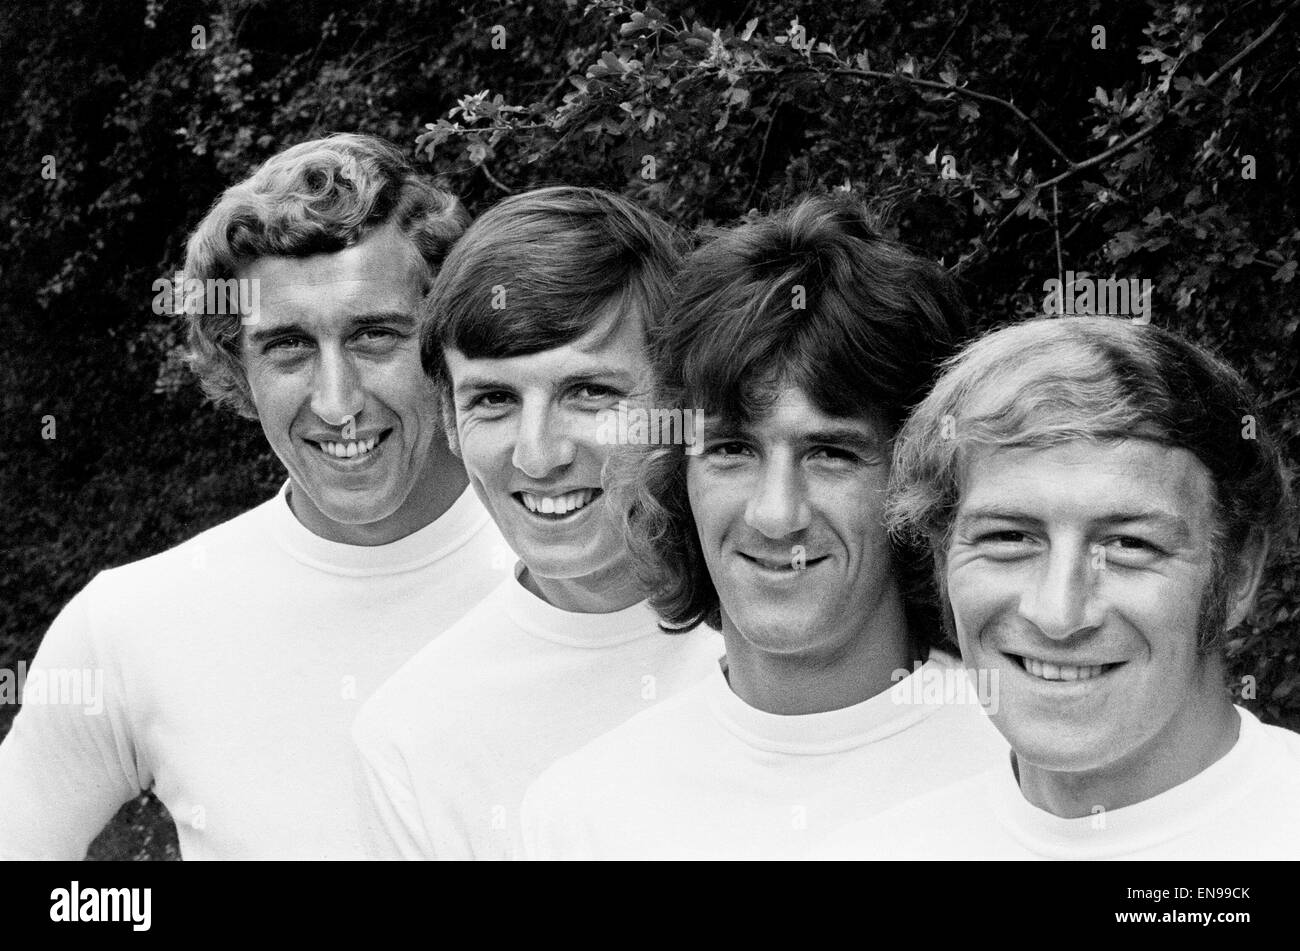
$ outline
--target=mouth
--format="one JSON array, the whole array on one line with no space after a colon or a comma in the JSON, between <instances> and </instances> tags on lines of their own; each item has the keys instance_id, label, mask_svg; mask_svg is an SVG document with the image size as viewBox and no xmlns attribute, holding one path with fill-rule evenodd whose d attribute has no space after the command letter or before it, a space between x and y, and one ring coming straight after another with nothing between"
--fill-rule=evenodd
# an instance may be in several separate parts
<instances>
[{"instance_id":1,"label":"mouth","mask_svg":"<svg viewBox=\"0 0 1300 951\"><path fill-rule=\"evenodd\" d=\"M768 572L784 575L794 576L827 559L830 556L822 556L811 558L797 559L793 556L777 557L752 555L744 552L737 553L749 563Z\"/></svg>"},{"instance_id":2,"label":"mouth","mask_svg":"<svg viewBox=\"0 0 1300 951\"><path fill-rule=\"evenodd\" d=\"M1072 682L1092 680L1104 676L1122 665L1123 662L1082 665L1055 664L1022 655L1006 654L1016 661L1017 665L1030 676L1043 681L1056 682Z\"/></svg>"},{"instance_id":3,"label":"mouth","mask_svg":"<svg viewBox=\"0 0 1300 951\"><path fill-rule=\"evenodd\" d=\"M601 488L584 488L562 493L544 494L522 491L511 493L516 501L532 516L548 522L560 522L574 519L604 493Z\"/></svg>"},{"instance_id":4,"label":"mouth","mask_svg":"<svg viewBox=\"0 0 1300 951\"><path fill-rule=\"evenodd\" d=\"M317 441L308 439L303 440L311 445L321 454L336 462L358 461L370 457L375 454L394 430L390 428L364 440Z\"/></svg>"}]
</instances>

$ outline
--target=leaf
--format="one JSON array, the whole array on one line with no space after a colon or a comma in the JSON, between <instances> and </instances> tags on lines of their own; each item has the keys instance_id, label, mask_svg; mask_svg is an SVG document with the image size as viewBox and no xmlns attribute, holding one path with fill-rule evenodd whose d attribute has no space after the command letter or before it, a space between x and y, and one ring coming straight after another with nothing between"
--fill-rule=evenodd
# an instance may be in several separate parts
<instances>
[{"instance_id":1,"label":"leaf","mask_svg":"<svg viewBox=\"0 0 1300 951\"><path fill-rule=\"evenodd\" d=\"M1279 268L1272 276L1271 280L1276 282L1287 283L1291 282L1295 276L1297 268L1297 261L1293 259L1287 262Z\"/></svg>"},{"instance_id":2,"label":"leaf","mask_svg":"<svg viewBox=\"0 0 1300 951\"><path fill-rule=\"evenodd\" d=\"M646 30L648 21L644 14L640 12L634 12L631 19L620 27L620 35L625 36Z\"/></svg>"},{"instance_id":3,"label":"leaf","mask_svg":"<svg viewBox=\"0 0 1300 951\"><path fill-rule=\"evenodd\" d=\"M621 75L627 71L627 63L612 52L607 50L602 53L599 60L587 72L588 77L596 77L608 75Z\"/></svg>"},{"instance_id":4,"label":"leaf","mask_svg":"<svg viewBox=\"0 0 1300 951\"><path fill-rule=\"evenodd\" d=\"M739 39L742 41L749 41L753 35L759 23L759 18L755 17L747 22L743 31Z\"/></svg>"},{"instance_id":5,"label":"leaf","mask_svg":"<svg viewBox=\"0 0 1300 951\"><path fill-rule=\"evenodd\" d=\"M1131 231L1121 231L1105 244L1105 254L1111 261L1117 261L1130 255L1137 249L1138 242L1136 233Z\"/></svg>"}]
</instances>

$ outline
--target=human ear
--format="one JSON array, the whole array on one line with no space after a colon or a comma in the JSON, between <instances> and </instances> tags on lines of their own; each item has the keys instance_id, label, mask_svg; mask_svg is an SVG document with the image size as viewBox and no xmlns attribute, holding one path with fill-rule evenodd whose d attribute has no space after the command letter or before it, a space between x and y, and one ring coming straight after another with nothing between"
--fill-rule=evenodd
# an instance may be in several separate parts
<instances>
[{"instance_id":1,"label":"human ear","mask_svg":"<svg viewBox=\"0 0 1300 951\"><path fill-rule=\"evenodd\" d=\"M1243 622L1251 610L1263 573L1271 543L1271 535L1267 529L1256 527L1251 530L1238 556L1228 594L1228 607L1225 630L1231 630Z\"/></svg>"}]
</instances>

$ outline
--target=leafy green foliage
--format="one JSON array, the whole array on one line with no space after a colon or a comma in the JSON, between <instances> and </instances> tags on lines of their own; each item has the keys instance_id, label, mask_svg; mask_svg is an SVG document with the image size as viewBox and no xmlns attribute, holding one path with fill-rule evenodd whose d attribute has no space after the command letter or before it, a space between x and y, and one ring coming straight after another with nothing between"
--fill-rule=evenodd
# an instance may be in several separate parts
<instances>
[{"instance_id":1,"label":"leafy green foliage","mask_svg":"<svg viewBox=\"0 0 1300 951\"><path fill-rule=\"evenodd\" d=\"M365 131L414 145L427 169L478 211L504 194L557 181L619 189L686 227L727 222L810 189L842 188L891 206L893 233L955 270L983 327L1041 312L1044 281L1062 272L1152 280L1155 321L1210 345L1243 370L1264 395L1266 417L1293 463L1300 457L1295 131L1300 81L1294 62L1300 10L1283 0L1140 4L921 1L905 5L777 2L635 5L619 1L498 3L374 0L343 11L312 0L151 0L130 5L41 0L0 10L0 66L7 189L0 196L0 299L5 322L0 397L11 437L0 447L0 511L10 540L0 555L0 667L32 654L52 616L98 570L161 550L266 498L282 476L255 424L213 414L179 366L177 327L151 313L152 282L178 268L186 235L223 188L282 147L333 131ZM1267 720L1300 728L1300 545L1294 524L1276 527L1278 552L1253 617L1230 644L1235 690ZM93 852L106 857L175 855L164 815L130 803ZM135 825L154 832L152 844L129 846ZM56 417L57 439L40 438L45 415ZM55 176L42 177L43 157L54 156Z\"/></svg>"}]
</instances>

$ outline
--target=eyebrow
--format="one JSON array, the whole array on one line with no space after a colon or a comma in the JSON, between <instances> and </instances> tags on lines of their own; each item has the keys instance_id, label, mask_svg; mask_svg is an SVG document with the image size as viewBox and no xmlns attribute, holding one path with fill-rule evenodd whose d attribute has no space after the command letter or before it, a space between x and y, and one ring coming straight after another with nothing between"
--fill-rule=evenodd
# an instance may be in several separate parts
<instances>
[{"instance_id":1,"label":"eyebrow","mask_svg":"<svg viewBox=\"0 0 1300 951\"><path fill-rule=\"evenodd\" d=\"M1109 513L1093 521L1097 524L1108 526L1122 526L1136 524L1146 524L1171 534L1181 542L1190 538L1190 529L1186 520L1166 510L1144 510ZM968 522L984 520L1013 522L1041 525L1042 519L1014 509L990 506L975 508L959 513L957 521Z\"/></svg>"},{"instance_id":2,"label":"eyebrow","mask_svg":"<svg viewBox=\"0 0 1300 951\"><path fill-rule=\"evenodd\" d=\"M398 329L413 330L417 325L416 317L408 313L397 311L382 311L355 315L347 318L345 328L349 333L377 326L394 326ZM285 336L299 335L309 337L313 335L303 324L295 321L251 331L247 337L250 344L257 345L269 340Z\"/></svg>"},{"instance_id":3,"label":"eyebrow","mask_svg":"<svg viewBox=\"0 0 1300 951\"><path fill-rule=\"evenodd\" d=\"M851 427L835 427L828 429L803 434L800 438L802 442L809 444L829 444L852 449L863 454L878 453L884 451L884 444L876 437Z\"/></svg>"},{"instance_id":4,"label":"eyebrow","mask_svg":"<svg viewBox=\"0 0 1300 951\"><path fill-rule=\"evenodd\" d=\"M831 445L854 451L862 456L887 453L887 445L874 435L865 433L855 427L832 427L794 435L800 445ZM709 441L742 438L756 439L760 437L761 424L736 423L731 425L720 424L714 427Z\"/></svg>"},{"instance_id":5,"label":"eyebrow","mask_svg":"<svg viewBox=\"0 0 1300 951\"><path fill-rule=\"evenodd\" d=\"M622 369L610 368L598 368L564 376L555 381L555 389L567 389L577 386L594 383L615 382L630 386L635 380L634 375ZM507 390L515 388L513 384L492 376L480 375L471 370L455 387L459 390L474 390L478 391L500 389Z\"/></svg>"}]
</instances>

